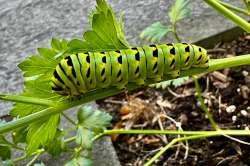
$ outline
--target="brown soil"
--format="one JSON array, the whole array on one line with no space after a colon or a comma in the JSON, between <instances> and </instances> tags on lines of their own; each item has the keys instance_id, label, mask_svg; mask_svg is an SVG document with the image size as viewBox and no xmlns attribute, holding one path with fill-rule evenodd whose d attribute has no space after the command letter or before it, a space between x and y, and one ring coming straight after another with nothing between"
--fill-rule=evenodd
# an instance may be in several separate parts
<instances>
[{"instance_id":1,"label":"brown soil","mask_svg":"<svg viewBox=\"0 0 250 166\"><path fill-rule=\"evenodd\" d=\"M183 85L176 88L170 86L164 90L160 89L144 88L127 94L123 94L103 100L97 102L113 116L113 128L140 129L166 129L177 130L180 123L183 130L213 130L213 129L196 99L196 92L193 81L189 80ZM250 129L250 66L242 66L240 67L218 71L201 76L199 80L205 102L213 116L214 119L219 126L224 129ZM185 156L187 144L184 142L176 145L161 156L155 165L238 165L236 166L250 165L250 145L243 144L225 137L215 137L207 139L188 141L188 152ZM117 153L122 165L142 165L165 145L177 136L171 135L117 135L112 137ZM212 51L211 58L218 58L241 55L250 53L250 36L245 36L229 43L220 43ZM250 143L250 137L236 137L239 139Z\"/></svg>"}]
</instances>

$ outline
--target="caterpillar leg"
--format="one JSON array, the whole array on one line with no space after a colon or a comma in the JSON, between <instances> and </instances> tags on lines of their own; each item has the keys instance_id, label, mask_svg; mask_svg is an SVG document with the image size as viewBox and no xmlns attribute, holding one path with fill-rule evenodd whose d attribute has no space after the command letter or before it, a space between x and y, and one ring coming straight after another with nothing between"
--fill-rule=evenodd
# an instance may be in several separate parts
<instances>
[{"instance_id":1,"label":"caterpillar leg","mask_svg":"<svg viewBox=\"0 0 250 166\"><path fill-rule=\"evenodd\" d=\"M209 68L209 64L207 63L203 64L200 64L196 66L193 67L196 67L205 68Z\"/></svg>"},{"instance_id":2,"label":"caterpillar leg","mask_svg":"<svg viewBox=\"0 0 250 166\"><path fill-rule=\"evenodd\" d=\"M136 79L136 84L139 85L144 85L145 84L145 80L143 79L138 79L137 81Z\"/></svg>"},{"instance_id":3,"label":"caterpillar leg","mask_svg":"<svg viewBox=\"0 0 250 166\"><path fill-rule=\"evenodd\" d=\"M176 71L169 72L168 75L169 77L174 78L178 78L180 75L180 70L176 70Z\"/></svg>"},{"instance_id":4,"label":"caterpillar leg","mask_svg":"<svg viewBox=\"0 0 250 166\"><path fill-rule=\"evenodd\" d=\"M126 86L124 85L116 85L118 86L114 86L119 90L127 89L126 88Z\"/></svg>"},{"instance_id":5,"label":"caterpillar leg","mask_svg":"<svg viewBox=\"0 0 250 166\"><path fill-rule=\"evenodd\" d=\"M154 81L154 82L158 82L162 81L162 77L160 76L156 76L158 77L152 78Z\"/></svg>"}]
</instances>

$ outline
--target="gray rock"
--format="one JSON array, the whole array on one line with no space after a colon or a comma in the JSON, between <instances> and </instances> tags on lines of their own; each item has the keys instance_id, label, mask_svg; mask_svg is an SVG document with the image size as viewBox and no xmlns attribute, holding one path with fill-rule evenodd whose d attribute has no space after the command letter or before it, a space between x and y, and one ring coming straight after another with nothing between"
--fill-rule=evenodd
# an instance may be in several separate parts
<instances>
[{"instance_id":1,"label":"gray rock","mask_svg":"<svg viewBox=\"0 0 250 166\"><path fill-rule=\"evenodd\" d=\"M119 162L113 146L111 141L109 137L106 136L99 139L98 139L94 145L93 149L94 157L94 166L120 166L120 164Z\"/></svg>"},{"instance_id":2,"label":"gray rock","mask_svg":"<svg viewBox=\"0 0 250 166\"><path fill-rule=\"evenodd\" d=\"M75 37L81 37L83 31L89 28L87 17L89 12L95 5L95 1L91 0L11 0L13 1L0 0L0 93L8 93L12 94L21 92L23 81L20 70L16 67L19 63L29 56L36 53L35 47L45 47L49 46L52 36L69 39ZM142 30L151 24L156 21L160 21L167 26L169 21L166 16L167 10L174 1L166 0L143 0L139 1L129 0L125 1L109 0L116 12L125 11L124 19L126 35L131 45L136 45L147 44L147 42L140 40L139 35ZM187 42L196 41L234 26L231 22L225 19L214 11L201 0L192 0L193 16L178 25L178 31L182 39ZM100 143L103 150L95 151L96 155L100 159L96 159L96 165L106 162L102 159L115 162L115 156L111 145L106 139L105 143L101 141ZM7 114L11 107L11 103L6 103L0 102L0 116ZM242 5L240 1L231 1L236 5ZM170 40L165 39L161 42L166 42ZM114 160L111 160L112 156Z\"/></svg>"}]
</instances>

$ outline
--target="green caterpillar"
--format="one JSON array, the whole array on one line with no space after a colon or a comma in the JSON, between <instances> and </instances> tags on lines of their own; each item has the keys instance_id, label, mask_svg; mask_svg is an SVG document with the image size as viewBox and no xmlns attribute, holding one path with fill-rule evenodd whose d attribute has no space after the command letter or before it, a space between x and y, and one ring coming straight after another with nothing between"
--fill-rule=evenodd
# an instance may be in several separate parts
<instances>
[{"instance_id":1,"label":"green caterpillar","mask_svg":"<svg viewBox=\"0 0 250 166\"><path fill-rule=\"evenodd\" d=\"M78 96L91 90L113 86L120 89L125 87L128 83L132 82L142 86L148 78L156 82L158 82L167 78L175 78L179 76L181 70L186 70L192 67L208 68L209 57L206 50L203 48L198 46L185 43L178 43L176 44L171 44L153 45L121 50L104 52L91 52L72 54L62 59L58 65L57 65L52 77L51 82L52 90L60 95L69 96Z\"/></svg>"}]
</instances>

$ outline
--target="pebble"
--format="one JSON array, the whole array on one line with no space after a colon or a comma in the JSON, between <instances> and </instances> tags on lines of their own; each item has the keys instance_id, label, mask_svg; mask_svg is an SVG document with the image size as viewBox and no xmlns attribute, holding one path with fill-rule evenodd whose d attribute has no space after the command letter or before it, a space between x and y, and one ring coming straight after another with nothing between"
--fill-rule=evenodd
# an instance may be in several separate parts
<instances>
[{"instance_id":1,"label":"pebble","mask_svg":"<svg viewBox=\"0 0 250 166\"><path fill-rule=\"evenodd\" d=\"M243 76L246 76L244 77L248 76L249 72L248 74L248 71L244 71L246 70L242 71Z\"/></svg>"},{"instance_id":2,"label":"pebble","mask_svg":"<svg viewBox=\"0 0 250 166\"><path fill-rule=\"evenodd\" d=\"M204 99L204 104L207 104L208 103L208 99Z\"/></svg>"},{"instance_id":3,"label":"pebble","mask_svg":"<svg viewBox=\"0 0 250 166\"><path fill-rule=\"evenodd\" d=\"M235 123L237 119L237 116L233 115L235 116L232 116L232 120L234 124Z\"/></svg>"},{"instance_id":4,"label":"pebble","mask_svg":"<svg viewBox=\"0 0 250 166\"><path fill-rule=\"evenodd\" d=\"M241 110L241 114L246 117L248 116L248 112L245 110Z\"/></svg>"},{"instance_id":5,"label":"pebble","mask_svg":"<svg viewBox=\"0 0 250 166\"><path fill-rule=\"evenodd\" d=\"M175 124L177 128L181 128L181 124L182 126L181 122L176 122L176 124Z\"/></svg>"},{"instance_id":6,"label":"pebble","mask_svg":"<svg viewBox=\"0 0 250 166\"><path fill-rule=\"evenodd\" d=\"M194 111L193 112L192 110L191 115L195 117L199 115L199 113Z\"/></svg>"},{"instance_id":7,"label":"pebble","mask_svg":"<svg viewBox=\"0 0 250 166\"><path fill-rule=\"evenodd\" d=\"M236 110L236 106L234 105L230 105L230 106L226 108L226 112L228 113L232 113Z\"/></svg>"}]
</instances>

